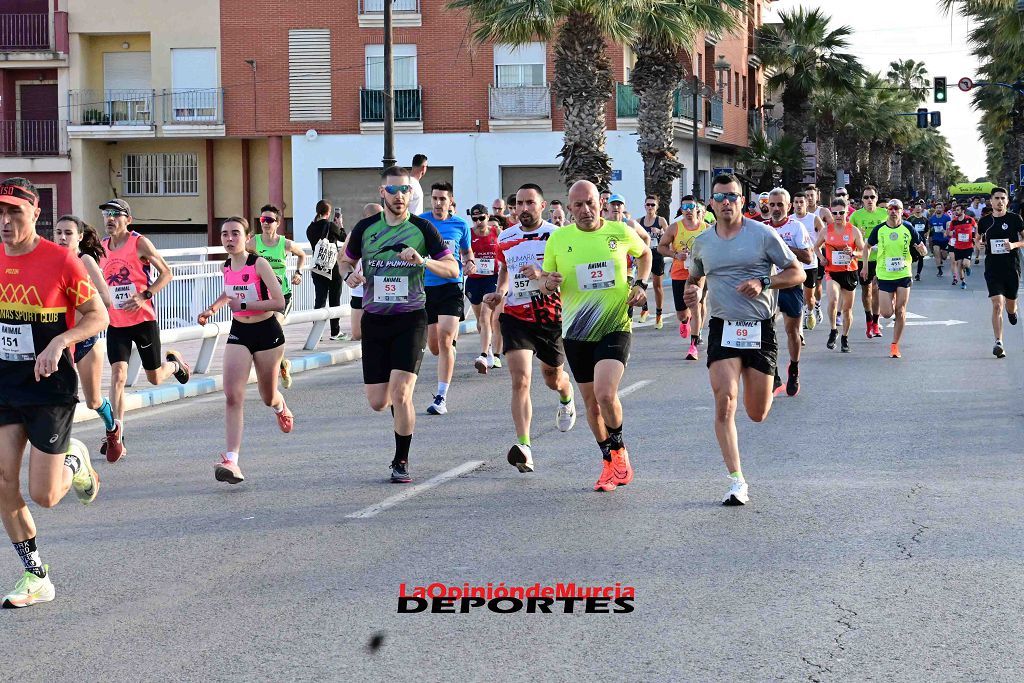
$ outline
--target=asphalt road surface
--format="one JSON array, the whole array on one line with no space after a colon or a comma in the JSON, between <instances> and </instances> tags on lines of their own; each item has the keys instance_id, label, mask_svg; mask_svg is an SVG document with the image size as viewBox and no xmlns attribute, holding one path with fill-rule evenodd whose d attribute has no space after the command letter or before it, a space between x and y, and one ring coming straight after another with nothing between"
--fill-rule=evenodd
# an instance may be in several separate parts
<instances>
[{"instance_id":1,"label":"asphalt road surface","mask_svg":"<svg viewBox=\"0 0 1024 683\"><path fill-rule=\"evenodd\" d=\"M481 377L471 368L478 337L463 338L446 417L419 416L410 465L417 483L478 460L484 464L381 509L373 506L410 489L386 483L393 445L389 417L371 412L364 401L358 363L302 375L287 395L296 417L296 432L284 436L250 386L242 466L248 480L235 488L213 480L212 463L223 446L222 396L216 395L128 414L128 457L116 465L99 462L103 488L95 505L83 509L71 495L52 512L35 509L40 549L58 590L55 602L0 614L6 680L730 680L1018 680L1024 658L1021 583L1024 338L1022 327L1008 328L1006 359L992 357L989 306L979 272L964 293L930 273L913 290L903 360L887 358L889 339L866 341L858 302L851 355L825 350L826 329L808 332L799 397L778 399L766 423L738 422L752 504L739 509L718 505L728 483L714 437L706 364L687 362L675 325L638 327L625 380L625 436L637 474L633 484L606 495L590 490L600 470L599 453L583 417L567 435L554 430L555 398L534 374L536 474L522 475L504 461L513 439L506 369ZM497 613L478 607L464 614L398 614L399 585L550 585L567 582L635 587L631 613ZM422 412L433 393L434 365L427 359L415 399ZM99 425L75 430L98 458ZM6 555L7 585L19 576L14 551Z\"/></svg>"}]
</instances>

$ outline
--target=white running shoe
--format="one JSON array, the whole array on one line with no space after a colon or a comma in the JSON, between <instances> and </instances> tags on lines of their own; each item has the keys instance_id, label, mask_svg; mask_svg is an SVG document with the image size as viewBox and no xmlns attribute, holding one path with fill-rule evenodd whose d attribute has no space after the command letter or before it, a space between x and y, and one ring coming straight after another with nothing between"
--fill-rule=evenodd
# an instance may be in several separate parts
<instances>
[{"instance_id":1,"label":"white running shoe","mask_svg":"<svg viewBox=\"0 0 1024 683\"><path fill-rule=\"evenodd\" d=\"M490 367L486 354L481 354L474 360L474 365L476 369L479 374L487 374Z\"/></svg>"},{"instance_id":2,"label":"white running shoe","mask_svg":"<svg viewBox=\"0 0 1024 683\"><path fill-rule=\"evenodd\" d=\"M445 396L437 395L434 398L432 403L427 407L426 412L432 415L442 415L447 414L446 400Z\"/></svg>"},{"instance_id":3,"label":"white running shoe","mask_svg":"<svg viewBox=\"0 0 1024 683\"><path fill-rule=\"evenodd\" d=\"M3 607L9 609L27 607L38 603L52 601L55 596L55 589L49 577L48 566L43 566L47 576L40 578L31 572L25 571L12 592L4 596L2 602Z\"/></svg>"},{"instance_id":4,"label":"white running shoe","mask_svg":"<svg viewBox=\"0 0 1024 683\"><path fill-rule=\"evenodd\" d=\"M738 506L747 504L749 500L747 483L743 480L729 476L731 485L727 493L723 499L722 504L728 506Z\"/></svg>"},{"instance_id":5,"label":"white running shoe","mask_svg":"<svg viewBox=\"0 0 1024 683\"><path fill-rule=\"evenodd\" d=\"M93 502L97 496L100 484L99 477L92 465L87 447L79 439L71 438L68 453L77 456L80 462L79 470L72 479L72 487L77 497L83 504L87 505Z\"/></svg>"},{"instance_id":6,"label":"white running shoe","mask_svg":"<svg viewBox=\"0 0 1024 683\"><path fill-rule=\"evenodd\" d=\"M817 324L820 324L823 320L823 316L820 308L820 304L816 304L814 308L814 313L815 319Z\"/></svg>"},{"instance_id":7,"label":"white running shoe","mask_svg":"<svg viewBox=\"0 0 1024 683\"><path fill-rule=\"evenodd\" d=\"M567 432L572 429L576 421L576 415L574 397L571 397L569 403L565 404L559 402L556 414L556 425L559 431L563 432Z\"/></svg>"},{"instance_id":8,"label":"white running shoe","mask_svg":"<svg viewBox=\"0 0 1024 683\"><path fill-rule=\"evenodd\" d=\"M508 462L522 473L534 472L534 465L530 446L519 444L517 443L510 448L507 455Z\"/></svg>"}]
</instances>

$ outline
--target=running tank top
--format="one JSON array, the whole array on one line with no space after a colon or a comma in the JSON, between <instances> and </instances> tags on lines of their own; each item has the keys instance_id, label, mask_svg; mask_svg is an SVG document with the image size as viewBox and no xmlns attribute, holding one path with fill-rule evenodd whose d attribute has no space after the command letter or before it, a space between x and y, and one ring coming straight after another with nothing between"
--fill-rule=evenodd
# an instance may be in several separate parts
<instances>
[{"instance_id":1,"label":"running tank top","mask_svg":"<svg viewBox=\"0 0 1024 683\"><path fill-rule=\"evenodd\" d=\"M267 260L271 266L281 285L282 291L285 296L291 292L289 280L287 276L287 253L285 249L286 245L286 240L282 235L278 235L278 240L275 246L271 247L267 246L264 242L261 234L255 235L255 245L257 254Z\"/></svg>"},{"instance_id":2,"label":"running tank top","mask_svg":"<svg viewBox=\"0 0 1024 683\"><path fill-rule=\"evenodd\" d=\"M259 275L255 265L259 256L250 253L242 270L234 271L231 266L231 258L227 259L222 266L224 281L224 294L231 297L239 297L241 301L248 303L269 299L269 294L266 286ZM261 314L266 311L255 311L245 310L232 313L234 317L246 317Z\"/></svg>"},{"instance_id":3,"label":"running tank top","mask_svg":"<svg viewBox=\"0 0 1024 683\"><path fill-rule=\"evenodd\" d=\"M709 229L706 223L700 222L695 230L688 230L685 226L681 219L676 223L677 227L677 231L672 243L673 251L680 251L684 249L692 249L693 243L697 236ZM673 259L671 265L670 274L671 280L685 280L689 278L689 268L688 270L689 259L682 261L678 259Z\"/></svg>"},{"instance_id":4,"label":"running tank top","mask_svg":"<svg viewBox=\"0 0 1024 683\"><path fill-rule=\"evenodd\" d=\"M836 265L833 251L842 251L846 246L855 247L854 231L855 229L848 221L840 231L833 226L827 227L825 243L827 262L825 267L827 272L835 272L856 271L858 267L856 258L850 258L850 262L844 265Z\"/></svg>"},{"instance_id":5,"label":"running tank top","mask_svg":"<svg viewBox=\"0 0 1024 683\"><path fill-rule=\"evenodd\" d=\"M107 254L101 258L99 265L110 292L112 305L109 310L110 326L119 328L128 327L145 322L157 320L152 300L144 301L139 309L132 311L125 310L124 306L135 294L145 292L149 287L150 266L138 257L137 244L141 234L131 230L124 244L112 250L110 237L103 238L102 244Z\"/></svg>"}]
</instances>

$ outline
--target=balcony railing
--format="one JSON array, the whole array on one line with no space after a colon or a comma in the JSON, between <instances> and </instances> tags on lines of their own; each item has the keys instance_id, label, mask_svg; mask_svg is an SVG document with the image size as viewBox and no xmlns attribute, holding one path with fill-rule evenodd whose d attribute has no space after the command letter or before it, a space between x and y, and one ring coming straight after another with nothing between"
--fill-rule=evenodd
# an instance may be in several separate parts
<instances>
[{"instance_id":1,"label":"balcony railing","mask_svg":"<svg viewBox=\"0 0 1024 683\"><path fill-rule=\"evenodd\" d=\"M415 122L422 121L422 89L419 87L410 89L394 89L394 122ZM360 89L360 114L362 122L384 122L384 110L385 94L383 90L371 89Z\"/></svg>"},{"instance_id":2,"label":"balcony railing","mask_svg":"<svg viewBox=\"0 0 1024 683\"><path fill-rule=\"evenodd\" d=\"M45 13L32 13L30 14L0 14L0 51L23 51L50 50L49 27L49 15Z\"/></svg>"},{"instance_id":3,"label":"balcony railing","mask_svg":"<svg viewBox=\"0 0 1024 683\"><path fill-rule=\"evenodd\" d=\"M385 0L359 0L359 14L382 14L384 10L384 4ZM419 0L393 0L392 7L394 12L402 12L419 13L420 9Z\"/></svg>"},{"instance_id":4,"label":"balcony railing","mask_svg":"<svg viewBox=\"0 0 1024 683\"><path fill-rule=\"evenodd\" d=\"M622 118L636 118L639 106L639 99L630 84L617 84L616 91L616 116ZM675 91L673 99L673 117L693 120L692 94L688 87L680 87ZM698 96L698 113L703 111L703 97Z\"/></svg>"},{"instance_id":5,"label":"balcony railing","mask_svg":"<svg viewBox=\"0 0 1024 683\"><path fill-rule=\"evenodd\" d=\"M715 98L710 99L708 117L707 121L709 126L720 128L724 128L724 104L720 96L713 97Z\"/></svg>"},{"instance_id":6,"label":"balcony railing","mask_svg":"<svg viewBox=\"0 0 1024 683\"><path fill-rule=\"evenodd\" d=\"M751 134L763 133L769 141L774 142L778 140L781 136L781 132L776 119L772 119L764 114L759 110L751 110L748 112L749 128Z\"/></svg>"},{"instance_id":7,"label":"balcony railing","mask_svg":"<svg viewBox=\"0 0 1024 683\"><path fill-rule=\"evenodd\" d=\"M551 102L550 91L547 86L530 86L496 87L491 86L489 90L489 106L490 118L494 120L537 119L549 119L551 115Z\"/></svg>"},{"instance_id":8,"label":"balcony railing","mask_svg":"<svg viewBox=\"0 0 1024 683\"><path fill-rule=\"evenodd\" d=\"M162 98L164 103L164 124L223 124L222 104L223 100L223 91L220 87L214 89L176 90L164 91Z\"/></svg>"},{"instance_id":9,"label":"balcony railing","mask_svg":"<svg viewBox=\"0 0 1024 683\"><path fill-rule=\"evenodd\" d=\"M71 90L68 95L69 105L69 125L129 125L150 126L154 124L153 108L154 90Z\"/></svg>"},{"instance_id":10,"label":"balcony railing","mask_svg":"<svg viewBox=\"0 0 1024 683\"><path fill-rule=\"evenodd\" d=\"M66 121L48 120L18 120L14 121L0 121L0 157L36 157L67 156L69 152Z\"/></svg>"}]
</instances>

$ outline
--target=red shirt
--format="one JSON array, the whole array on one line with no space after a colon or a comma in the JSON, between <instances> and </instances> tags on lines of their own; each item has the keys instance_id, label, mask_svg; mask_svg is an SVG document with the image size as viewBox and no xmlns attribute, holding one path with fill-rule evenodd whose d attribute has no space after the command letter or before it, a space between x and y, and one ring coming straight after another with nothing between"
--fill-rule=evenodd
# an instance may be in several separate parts
<instances>
[{"instance_id":1,"label":"red shirt","mask_svg":"<svg viewBox=\"0 0 1024 683\"><path fill-rule=\"evenodd\" d=\"M525 265L535 265L539 268L542 264L546 242L551 233L559 228L545 220L537 229L531 232L525 232L519 223L502 231L498 237L496 259L508 271L509 289L504 308L506 314L529 323L561 324L561 305L559 293L547 294L541 293L536 280L531 281L519 274L520 268Z\"/></svg>"},{"instance_id":2,"label":"red shirt","mask_svg":"<svg viewBox=\"0 0 1024 683\"><path fill-rule=\"evenodd\" d=\"M973 244L977 226L975 219L969 216L965 216L964 218L959 220L954 218L950 225L950 230L953 236L953 248L960 250L973 249Z\"/></svg>"},{"instance_id":3,"label":"red shirt","mask_svg":"<svg viewBox=\"0 0 1024 683\"><path fill-rule=\"evenodd\" d=\"M471 230L471 246L476 262L477 273L467 276L471 278L481 278L496 277L497 273L496 259L497 245L499 233L498 229L489 229L485 235L479 235L475 230Z\"/></svg>"}]
</instances>

